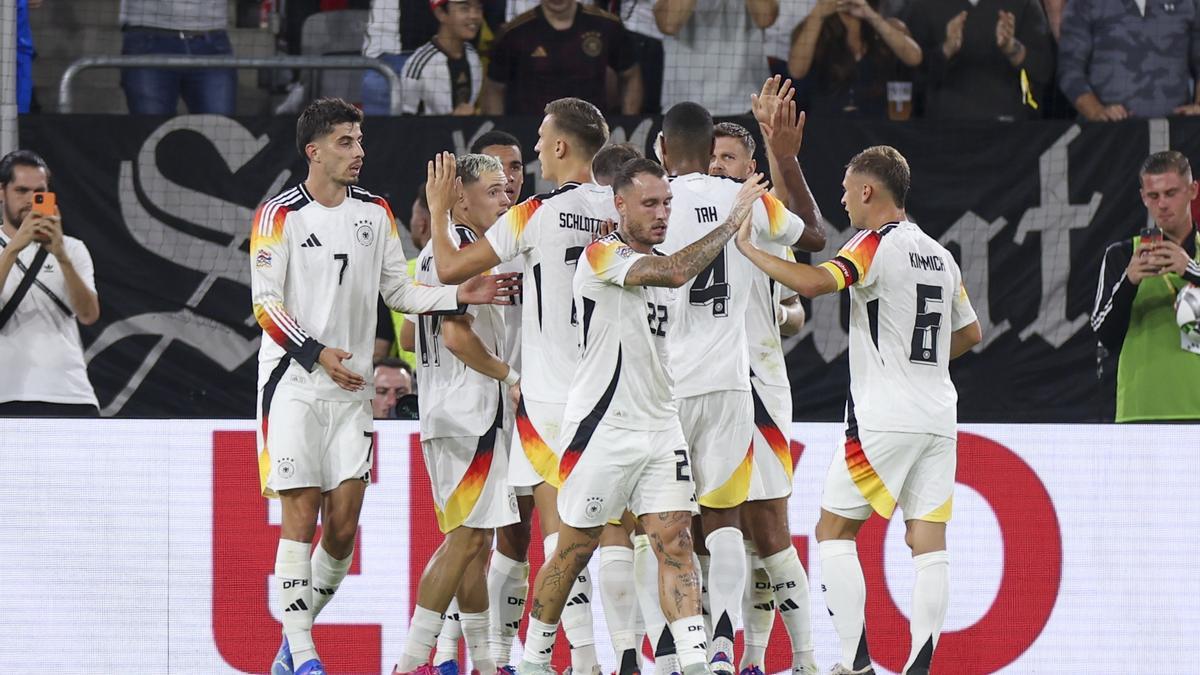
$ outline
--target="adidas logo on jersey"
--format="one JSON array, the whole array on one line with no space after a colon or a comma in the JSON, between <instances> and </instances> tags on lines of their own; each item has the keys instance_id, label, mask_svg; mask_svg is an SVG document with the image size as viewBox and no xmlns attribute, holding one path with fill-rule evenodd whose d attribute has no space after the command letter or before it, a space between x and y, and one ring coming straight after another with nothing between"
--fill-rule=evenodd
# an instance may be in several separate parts
<instances>
[{"instance_id":1,"label":"adidas logo on jersey","mask_svg":"<svg viewBox=\"0 0 1200 675\"><path fill-rule=\"evenodd\" d=\"M321 247L322 245L320 241L315 234L310 234L309 236L301 245L302 248L307 247Z\"/></svg>"}]
</instances>

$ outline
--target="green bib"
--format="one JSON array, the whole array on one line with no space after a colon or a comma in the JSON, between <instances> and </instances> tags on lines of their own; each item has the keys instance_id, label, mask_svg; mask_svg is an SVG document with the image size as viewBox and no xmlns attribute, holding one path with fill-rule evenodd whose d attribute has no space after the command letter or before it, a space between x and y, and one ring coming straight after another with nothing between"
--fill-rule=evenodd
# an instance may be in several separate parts
<instances>
[{"instance_id":1,"label":"green bib","mask_svg":"<svg viewBox=\"0 0 1200 675\"><path fill-rule=\"evenodd\" d=\"M414 368L414 372L417 367L416 356L413 352L405 351L400 348L400 336L405 320L405 314L391 310L390 313L392 320L395 333L395 338L388 356L397 357L408 363L410 367ZM416 258L407 260L407 272L410 278L415 278L415 274Z\"/></svg>"},{"instance_id":2,"label":"green bib","mask_svg":"<svg viewBox=\"0 0 1200 675\"><path fill-rule=\"evenodd\" d=\"M1180 345L1181 336L1175 317L1174 303L1177 292L1188 283L1174 272L1160 277L1148 277L1139 284L1132 306L1128 330L1120 352L1117 373L1116 422L1126 422L1200 419L1200 356L1183 350ZM1133 240L1135 256L1141 239L1136 236Z\"/></svg>"}]
</instances>

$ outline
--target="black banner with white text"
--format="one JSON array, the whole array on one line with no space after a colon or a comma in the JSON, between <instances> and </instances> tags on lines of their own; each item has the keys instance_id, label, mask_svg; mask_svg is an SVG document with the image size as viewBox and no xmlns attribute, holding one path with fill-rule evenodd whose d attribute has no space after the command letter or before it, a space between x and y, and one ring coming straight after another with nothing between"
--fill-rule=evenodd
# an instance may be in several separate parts
<instances>
[{"instance_id":1,"label":"black banner with white text","mask_svg":"<svg viewBox=\"0 0 1200 675\"><path fill-rule=\"evenodd\" d=\"M1157 120L1081 126L1064 121L1014 124L876 123L813 120L809 124L800 161L830 227L828 249L813 258L826 260L851 234L840 200L844 165L859 149L882 142L896 146L910 161L913 177L908 216L957 255L984 333L984 344L955 363L953 372L960 394L960 420L986 422L1072 422L1112 420L1112 365L1100 362L1089 322L1103 250L1109 242L1133 235L1147 220L1137 192L1137 168L1150 152L1171 148L1200 160L1200 120ZM84 240L93 255L102 310L100 322L83 330L88 369L104 414L137 417L253 417L259 330L250 311L248 241L255 205L304 178L306 170L294 144L294 119L283 118L234 119L216 116L144 117L42 115L21 117L21 146L39 152L50 164L66 233ZM534 151L538 118L379 118L364 123L366 157L360 185L388 198L399 220L406 222L428 158L444 148L462 153L478 135L498 126L523 142L527 174L524 196L546 189ZM785 340L797 420L840 420L847 386L847 296L817 298L801 335ZM630 141L647 150L659 127L656 119L612 119L614 141Z\"/></svg>"}]
</instances>

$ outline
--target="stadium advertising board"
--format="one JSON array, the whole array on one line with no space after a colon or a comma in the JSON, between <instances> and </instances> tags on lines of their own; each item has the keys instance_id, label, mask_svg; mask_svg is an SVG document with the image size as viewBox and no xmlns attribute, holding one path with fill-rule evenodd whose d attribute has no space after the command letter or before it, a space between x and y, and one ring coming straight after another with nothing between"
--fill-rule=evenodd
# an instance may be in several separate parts
<instances>
[{"instance_id":1,"label":"stadium advertising board","mask_svg":"<svg viewBox=\"0 0 1200 675\"><path fill-rule=\"evenodd\" d=\"M259 496L252 423L243 421L113 420L70 421L0 419L0 475L5 476L0 523L12 550L4 558L4 593L0 593L0 659L11 672L44 672L77 664L99 671L135 674L263 672L277 648L279 632L271 581L279 518L278 505ZM1194 627L1198 621L1200 514L1190 506L1200 467L1178 451L1195 445L1196 426L962 425L955 515L949 529L952 599L934 671L962 675L1053 672L1135 673L1168 652L1181 664L1200 658ZM439 540L414 423L377 424L378 452L350 576L318 622L316 637L331 673L386 673L402 648L418 575ZM873 654L883 673L898 671L909 648L906 617L913 579L901 523L875 519L864 528L858 543L869 591L867 622ZM812 611L818 662L829 665L837 652L837 640L819 592L821 575L813 532L820 488L832 453L840 448L841 430L836 424L798 424L793 427L796 482L790 509L793 539L813 581ZM777 621L768 658L770 671L786 670L791 661L786 635ZM595 626L606 673L613 669L602 610L595 606Z\"/></svg>"},{"instance_id":2,"label":"stadium advertising board","mask_svg":"<svg viewBox=\"0 0 1200 675\"><path fill-rule=\"evenodd\" d=\"M913 121L904 125L818 119L809 122L801 159L818 202L829 221L829 248L815 257L827 259L851 234L839 201L843 166L854 153L877 142L895 145L910 159L914 178L909 216L958 256L984 331L984 344L956 364L962 419L983 422L1080 422L1112 419L1112 368L1106 364L1098 387L1096 342L1088 324L1103 251L1108 243L1134 234L1147 218L1136 191L1138 166L1149 153L1170 147L1200 159L1200 120L1181 118L1082 126L1056 121L999 125ZM251 315L247 242L254 206L304 177L304 164L294 148L294 121L283 118L234 119L216 116L142 117L40 115L21 118L21 146L43 153L53 170L66 232L83 240L92 251L102 308L101 322L83 329L89 371L105 415L153 417L247 417L253 415L256 355L260 332ZM425 161L440 149L464 152L480 134L497 127L511 131L524 143L527 193L547 189L533 151L538 118L407 118L369 118L364 124L367 152L361 185L388 198L400 220L407 220L416 187L425 180ZM846 383L847 297L816 299L801 335L785 340L798 420L840 420ZM659 124L651 118L611 119L613 141L630 141L647 151Z\"/></svg>"}]
</instances>

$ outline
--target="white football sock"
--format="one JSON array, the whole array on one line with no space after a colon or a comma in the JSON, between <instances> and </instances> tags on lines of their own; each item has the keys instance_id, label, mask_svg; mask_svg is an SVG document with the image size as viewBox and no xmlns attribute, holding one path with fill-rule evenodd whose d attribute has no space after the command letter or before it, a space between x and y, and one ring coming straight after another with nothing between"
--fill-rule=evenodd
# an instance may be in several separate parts
<instances>
[{"instance_id":1,"label":"white football sock","mask_svg":"<svg viewBox=\"0 0 1200 675\"><path fill-rule=\"evenodd\" d=\"M708 586L713 626L712 650L714 654L723 653L732 661L734 657L733 650L733 640L741 622L741 602L747 576L746 560L741 531L734 527L723 527L709 534L705 543L710 555Z\"/></svg>"},{"instance_id":2,"label":"white football sock","mask_svg":"<svg viewBox=\"0 0 1200 675\"><path fill-rule=\"evenodd\" d=\"M318 544L312 554L311 559L313 598L313 613L314 620L332 599L349 570L353 559L353 549L351 554L340 560L334 558L324 549L323 545Z\"/></svg>"},{"instance_id":3,"label":"white football sock","mask_svg":"<svg viewBox=\"0 0 1200 675\"><path fill-rule=\"evenodd\" d=\"M914 666L929 668L933 653L938 642L948 606L949 584L949 560L947 551L942 550L914 556L915 576L910 630L912 638L911 649L904 671Z\"/></svg>"},{"instance_id":4,"label":"white football sock","mask_svg":"<svg viewBox=\"0 0 1200 675\"><path fill-rule=\"evenodd\" d=\"M450 661L458 662L459 650L459 642L464 633L461 624L461 617L457 599L453 598L444 615L443 623L437 638L436 647L433 664L438 665Z\"/></svg>"},{"instance_id":5,"label":"white football sock","mask_svg":"<svg viewBox=\"0 0 1200 675\"><path fill-rule=\"evenodd\" d=\"M695 665L706 665L708 660L703 618L698 615L682 618L672 622L670 630L675 639L675 645L681 668L685 669Z\"/></svg>"},{"instance_id":6,"label":"white football sock","mask_svg":"<svg viewBox=\"0 0 1200 675\"><path fill-rule=\"evenodd\" d=\"M537 665L548 665L552 658L555 640L557 633L558 623L550 624L544 623L531 616L528 620L528 625L523 653L523 661Z\"/></svg>"},{"instance_id":7,"label":"white football sock","mask_svg":"<svg viewBox=\"0 0 1200 675\"><path fill-rule=\"evenodd\" d=\"M619 663L626 650L636 649L636 617L638 613L638 603L634 589L634 553L632 549L620 546L604 546L599 549L599 579L601 602L616 658Z\"/></svg>"},{"instance_id":8,"label":"white football sock","mask_svg":"<svg viewBox=\"0 0 1200 675\"><path fill-rule=\"evenodd\" d=\"M460 619L461 631L465 639L471 663L471 667L482 675L494 675L496 671L496 666L490 654L488 638L489 630L489 620L488 611L476 613L460 613ZM469 673L466 669L461 669Z\"/></svg>"},{"instance_id":9,"label":"white football sock","mask_svg":"<svg viewBox=\"0 0 1200 675\"><path fill-rule=\"evenodd\" d=\"M793 655L793 668L804 667L816 667L813 651L810 605L810 591L807 575L794 546L787 546L784 550L767 557L762 561L774 594L775 602L790 638Z\"/></svg>"},{"instance_id":10,"label":"white football sock","mask_svg":"<svg viewBox=\"0 0 1200 675\"><path fill-rule=\"evenodd\" d=\"M312 568L309 543L283 539L279 539L275 569L276 582L280 587L279 598L283 630L296 666L318 657L312 638L313 615Z\"/></svg>"},{"instance_id":11,"label":"white football sock","mask_svg":"<svg viewBox=\"0 0 1200 675\"><path fill-rule=\"evenodd\" d=\"M417 605L414 610L402 656L397 666L398 670L403 673L408 673L415 670L422 665L428 663L430 653L436 643L444 618L442 614Z\"/></svg>"},{"instance_id":12,"label":"white football sock","mask_svg":"<svg viewBox=\"0 0 1200 675\"><path fill-rule=\"evenodd\" d=\"M870 658L866 642L865 625L865 607L866 589L855 541L851 540L828 540L819 543L822 581L827 606L840 639L842 651L841 664L851 670L860 670L870 665Z\"/></svg>"},{"instance_id":13,"label":"white football sock","mask_svg":"<svg viewBox=\"0 0 1200 675\"><path fill-rule=\"evenodd\" d=\"M492 551L487 577L487 581L491 623L489 637L493 660L499 666L510 665L513 642L519 631L529 587L529 563L515 561L505 556L498 551Z\"/></svg>"},{"instance_id":14,"label":"white football sock","mask_svg":"<svg viewBox=\"0 0 1200 675\"><path fill-rule=\"evenodd\" d=\"M742 599L744 647L738 670L743 670L752 666L763 667L768 641L774 624L775 606L770 580L752 542L748 540L744 540L749 578L746 584Z\"/></svg>"}]
</instances>

